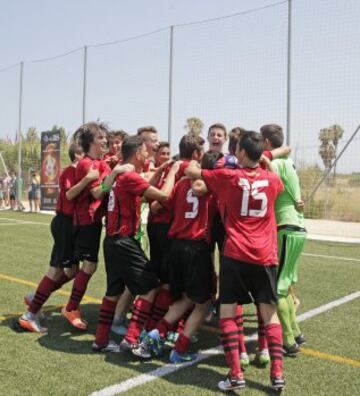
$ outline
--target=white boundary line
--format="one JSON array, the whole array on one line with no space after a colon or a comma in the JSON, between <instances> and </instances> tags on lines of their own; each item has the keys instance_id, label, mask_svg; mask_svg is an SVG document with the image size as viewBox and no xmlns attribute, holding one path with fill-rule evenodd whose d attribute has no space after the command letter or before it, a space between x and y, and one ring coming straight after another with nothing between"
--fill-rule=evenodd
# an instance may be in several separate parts
<instances>
[{"instance_id":1,"label":"white boundary line","mask_svg":"<svg viewBox=\"0 0 360 396\"><path fill-rule=\"evenodd\" d=\"M360 262L360 259L344 257L333 256L327 255L321 255L309 253L302 253L303 256L313 257L322 258L334 259L336 260L351 261Z\"/></svg>"},{"instance_id":2,"label":"white boundary line","mask_svg":"<svg viewBox=\"0 0 360 396\"><path fill-rule=\"evenodd\" d=\"M18 225L27 224L31 224L48 225L49 227L50 223L41 222L33 221L22 220L18 219L1 217L0 215L0 223L1 221L1 220L10 221L14 223L5 223L1 224L1 222L0 225L11 225L20 224Z\"/></svg>"},{"instance_id":3,"label":"white boundary line","mask_svg":"<svg viewBox=\"0 0 360 396\"><path fill-rule=\"evenodd\" d=\"M128 391L133 388L144 384L165 376L174 372L190 366L208 358L223 353L221 345L217 346L217 347L208 349L199 353L198 357L195 361L177 365L171 364L167 364L157 369L153 370L148 373L139 375L124 381L91 393L89 396L111 396ZM333 301L304 313L304 314L298 316L298 321L300 322L309 319L322 313L360 297L360 290L351 294ZM247 342L257 339L257 332L246 338Z\"/></svg>"}]
</instances>

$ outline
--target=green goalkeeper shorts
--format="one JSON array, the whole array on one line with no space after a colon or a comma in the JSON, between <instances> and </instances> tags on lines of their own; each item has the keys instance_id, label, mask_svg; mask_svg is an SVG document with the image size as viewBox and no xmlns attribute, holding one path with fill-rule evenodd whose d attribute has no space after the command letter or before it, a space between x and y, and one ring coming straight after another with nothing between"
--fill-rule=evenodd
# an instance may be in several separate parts
<instances>
[{"instance_id":1,"label":"green goalkeeper shorts","mask_svg":"<svg viewBox=\"0 0 360 396\"><path fill-rule=\"evenodd\" d=\"M298 281L298 267L300 256L304 247L306 236L306 231L297 231L285 229L278 230L278 246L279 264L277 284L277 293L281 296L288 296L288 291L290 286Z\"/></svg>"}]
</instances>

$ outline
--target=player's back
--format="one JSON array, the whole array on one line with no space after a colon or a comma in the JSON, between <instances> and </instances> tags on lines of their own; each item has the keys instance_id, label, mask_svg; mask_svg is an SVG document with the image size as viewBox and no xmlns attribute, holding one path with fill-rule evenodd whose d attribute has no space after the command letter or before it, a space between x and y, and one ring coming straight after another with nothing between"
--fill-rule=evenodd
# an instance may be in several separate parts
<instances>
[{"instance_id":1,"label":"player's back","mask_svg":"<svg viewBox=\"0 0 360 396\"><path fill-rule=\"evenodd\" d=\"M274 211L274 206L277 195L282 189L282 183L276 174L257 167L255 168L245 168L232 170L228 169L220 169L213 171L203 171L204 179L212 191L215 191L218 197L220 210L227 236L223 251L225 255L246 262L265 265L277 264L277 256L276 227Z\"/></svg>"},{"instance_id":2,"label":"player's back","mask_svg":"<svg viewBox=\"0 0 360 396\"><path fill-rule=\"evenodd\" d=\"M171 227L169 231L169 237L171 238L187 240L209 240L209 235L208 208L210 197L210 193L200 197L195 196L191 187L191 181L187 178L182 178L175 186L165 206L172 211L172 220Z\"/></svg>"}]
</instances>

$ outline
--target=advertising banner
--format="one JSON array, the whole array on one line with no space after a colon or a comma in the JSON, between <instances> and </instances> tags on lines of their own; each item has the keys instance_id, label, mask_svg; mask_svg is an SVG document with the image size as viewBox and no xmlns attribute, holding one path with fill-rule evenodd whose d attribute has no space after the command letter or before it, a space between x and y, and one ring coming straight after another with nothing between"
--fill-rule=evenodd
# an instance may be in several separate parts
<instances>
[{"instance_id":1,"label":"advertising banner","mask_svg":"<svg viewBox=\"0 0 360 396\"><path fill-rule=\"evenodd\" d=\"M59 187L58 183L60 174L60 132L56 131L41 132L41 210L55 210Z\"/></svg>"}]
</instances>

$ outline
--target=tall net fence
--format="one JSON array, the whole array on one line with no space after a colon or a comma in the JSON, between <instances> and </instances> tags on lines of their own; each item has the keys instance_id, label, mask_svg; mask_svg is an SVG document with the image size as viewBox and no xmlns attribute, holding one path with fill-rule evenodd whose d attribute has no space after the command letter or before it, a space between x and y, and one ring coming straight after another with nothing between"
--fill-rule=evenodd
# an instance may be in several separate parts
<instances>
[{"instance_id":1,"label":"tall net fence","mask_svg":"<svg viewBox=\"0 0 360 396\"><path fill-rule=\"evenodd\" d=\"M23 93L20 99L20 65L0 70L0 150L9 170L17 170L19 124L22 132L22 172L24 180L39 166L40 152L38 139L40 131L50 130L55 126L64 128L66 134L71 135L82 122L97 119L108 122L110 127L134 133L139 126L154 125L158 128L161 140L170 140L173 154L177 152L178 141L185 132L185 120L194 116L204 121L204 136L208 126L215 122L223 122L229 129L235 126L256 130L265 123L276 122L284 127L301 180L307 217L360 222L360 170L356 160L360 147L360 132L355 135L340 157L341 150L346 146L360 121L357 109L360 98L360 55L355 44L360 36L360 2L356 0L341 2L334 0L313 1L309 0L280 1L257 9L240 11L235 15L169 27L129 39L88 46L49 59L24 62Z\"/></svg>"}]
</instances>

